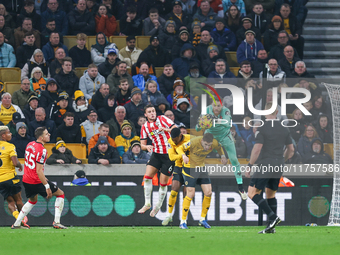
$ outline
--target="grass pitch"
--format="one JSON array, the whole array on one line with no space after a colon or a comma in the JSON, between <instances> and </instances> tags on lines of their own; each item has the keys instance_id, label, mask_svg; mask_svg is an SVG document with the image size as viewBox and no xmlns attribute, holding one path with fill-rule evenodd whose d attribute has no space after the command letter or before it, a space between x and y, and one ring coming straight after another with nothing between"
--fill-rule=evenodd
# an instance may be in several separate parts
<instances>
[{"instance_id":1,"label":"grass pitch","mask_svg":"<svg viewBox=\"0 0 340 255\"><path fill-rule=\"evenodd\" d=\"M29 230L13 230L8 227L0 229L0 254L43 254L47 255L56 254L91 254L95 255L108 254L158 254L162 255L169 254L173 255L178 254L231 254L236 255L259 254L263 255L286 254L340 254L340 227L300 227L278 226L276 234L256 234L264 227L212 227L212 229L205 229L201 227L192 227L188 230L180 230L177 225L172 227L71 227L66 230L57 230L50 227L33 227Z\"/></svg>"}]
</instances>

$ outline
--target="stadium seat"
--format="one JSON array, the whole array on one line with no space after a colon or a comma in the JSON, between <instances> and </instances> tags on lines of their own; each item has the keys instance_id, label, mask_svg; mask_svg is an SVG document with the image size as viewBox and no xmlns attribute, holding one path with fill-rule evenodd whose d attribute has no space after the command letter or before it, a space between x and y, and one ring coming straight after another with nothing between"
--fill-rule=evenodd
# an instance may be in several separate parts
<instances>
[{"instance_id":1,"label":"stadium seat","mask_svg":"<svg viewBox=\"0 0 340 255\"><path fill-rule=\"evenodd\" d=\"M199 131L197 131L194 129L190 129L190 135L197 136L202 136L203 134L203 130Z\"/></svg>"},{"instance_id":2,"label":"stadium seat","mask_svg":"<svg viewBox=\"0 0 340 255\"><path fill-rule=\"evenodd\" d=\"M91 50L91 46L95 44L96 44L96 36L89 36L88 35L87 40L86 46L88 50Z\"/></svg>"},{"instance_id":3,"label":"stadium seat","mask_svg":"<svg viewBox=\"0 0 340 255\"><path fill-rule=\"evenodd\" d=\"M155 67L155 69L156 77L160 77L162 75L164 68L162 67Z\"/></svg>"},{"instance_id":4,"label":"stadium seat","mask_svg":"<svg viewBox=\"0 0 340 255\"><path fill-rule=\"evenodd\" d=\"M150 36L136 36L136 47L137 47L143 50L147 48L150 44Z\"/></svg>"},{"instance_id":5,"label":"stadium seat","mask_svg":"<svg viewBox=\"0 0 340 255\"><path fill-rule=\"evenodd\" d=\"M68 149L70 149L75 157L79 159L83 159L86 158L86 146L85 144L71 143L67 143L66 145ZM52 148L56 145L53 143L47 143L44 145L47 150L49 157L52 153Z\"/></svg>"},{"instance_id":6,"label":"stadium seat","mask_svg":"<svg viewBox=\"0 0 340 255\"><path fill-rule=\"evenodd\" d=\"M16 67L12 68L0 68L0 79L4 82L21 82L21 69Z\"/></svg>"},{"instance_id":7,"label":"stadium seat","mask_svg":"<svg viewBox=\"0 0 340 255\"><path fill-rule=\"evenodd\" d=\"M73 46L77 45L77 41L76 36L63 36L63 41L64 45L68 48L69 51Z\"/></svg>"},{"instance_id":8,"label":"stadium seat","mask_svg":"<svg viewBox=\"0 0 340 255\"><path fill-rule=\"evenodd\" d=\"M79 68L75 68L74 70L77 77L80 78L82 76L83 76L85 70L87 70L87 67L77 67Z\"/></svg>"},{"instance_id":9,"label":"stadium seat","mask_svg":"<svg viewBox=\"0 0 340 255\"><path fill-rule=\"evenodd\" d=\"M4 85L4 90L5 92L9 92L12 96L13 94L13 93L21 88L21 83L19 82L5 82Z\"/></svg>"},{"instance_id":10,"label":"stadium seat","mask_svg":"<svg viewBox=\"0 0 340 255\"><path fill-rule=\"evenodd\" d=\"M230 68L231 67L239 67L239 65L237 61L237 59L236 52L225 52L227 58L227 62Z\"/></svg>"},{"instance_id":11,"label":"stadium seat","mask_svg":"<svg viewBox=\"0 0 340 255\"><path fill-rule=\"evenodd\" d=\"M126 40L127 36L111 36L109 39L110 43L115 43L117 46L118 50L120 50L126 46Z\"/></svg>"},{"instance_id":12,"label":"stadium seat","mask_svg":"<svg viewBox=\"0 0 340 255\"><path fill-rule=\"evenodd\" d=\"M334 152L333 143L324 143L324 151L332 157L333 160L334 158Z\"/></svg>"},{"instance_id":13,"label":"stadium seat","mask_svg":"<svg viewBox=\"0 0 340 255\"><path fill-rule=\"evenodd\" d=\"M237 77L238 76L238 72L240 68L238 67L230 67L230 71Z\"/></svg>"}]
</instances>

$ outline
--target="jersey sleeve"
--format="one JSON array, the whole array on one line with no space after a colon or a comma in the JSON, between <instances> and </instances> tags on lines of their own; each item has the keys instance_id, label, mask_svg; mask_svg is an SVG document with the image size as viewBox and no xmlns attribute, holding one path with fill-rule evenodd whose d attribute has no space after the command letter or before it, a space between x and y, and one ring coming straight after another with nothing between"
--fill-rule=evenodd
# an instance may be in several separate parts
<instances>
[{"instance_id":1,"label":"jersey sleeve","mask_svg":"<svg viewBox=\"0 0 340 255\"><path fill-rule=\"evenodd\" d=\"M212 144L213 149L214 149L218 152L220 156L225 155L221 145L215 138L213 141L213 146Z\"/></svg>"},{"instance_id":2,"label":"jersey sleeve","mask_svg":"<svg viewBox=\"0 0 340 255\"><path fill-rule=\"evenodd\" d=\"M166 117L166 116L163 115L159 117L162 124L167 128L169 128L173 126L174 125L173 121Z\"/></svg>"},{"instance_id":3,"label":"jersey sleeve","mask_svg":"<svg viewBox=\"0 0 340 255\"><path fill-rule=\"evenodd\" d=\"M222 110L221 114L223 119L227 120L228 122L224 125L230 128L231 126L231 114L229 109L225 107L223 107Z\"/></svg>"},{"instance_id":4,"label":"jersey sleeve","mask_svg":"<svg viewBox=\"0 0 340 255\"><path fill-rule=\"evenodd\" d=\"M46 162L47 158L47 150L44 148L43 148L37 152L36 161L37 163L44 164Z\"/></svg>"},{"instance_id":5,"label":"jersey sleeve","mask_svg":"<svg viewBox=\"0 0 340 255\"><path fill-rule=\"evenodd\" d=\"M189 141L183 144L176 149L176 151L179 155L183 156L181 155L185 154L186 151L190 150L191 143L190 139Z\"/></svg>"},{"instance_id":6,"label":"jersey sleeve","mask_svg":"<svg viewBox=\"0 0 340 255\"><path fill-rule=\"evenodd\" d=\"M263 130L260 126L260 128L258 128L255 134L255 143L264 144L264 139Z\"/></svg>"},{"instance_id":7,"label":"jersey sleeve","mask_svg":"<svg viewBox=\"0 0 340 255\"><path fill-rule=\"evenodd\" d=\"M147 134L144 124L141 129L140 138L142 140L148 139L147 138Z\"/></svg>"},{"instance_id":8,"label":"jersey sleeve","mask_svg":"<svg viewBox=\"0 0 340 255\"><path fill-rule=\"evenodd\" d=\"M14 157L13 156L17 157L17 154L16 149L14 145L12 145L9 149L9 153L10 157Z\"/></svg>"}]
</instances>

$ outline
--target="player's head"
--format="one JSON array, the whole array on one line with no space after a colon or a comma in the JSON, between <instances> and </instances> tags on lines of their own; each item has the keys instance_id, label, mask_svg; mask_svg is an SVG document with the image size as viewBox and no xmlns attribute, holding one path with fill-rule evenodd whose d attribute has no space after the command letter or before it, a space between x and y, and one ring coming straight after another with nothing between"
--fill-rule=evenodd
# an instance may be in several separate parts
<instances>
[{"instance_id":1,"label":"player's head","mask_svg":"<svg viewBox=\"0 0 340 255\"><path fill-rule=\"evenodd\" d=\"M180 128L176 128L178 127L172 129L170 135L171 133L171 137L174 143L177 144L182 140L183 135L181 133Z\"/></svg>"},{"instance_id":2,"label":"player's head","mask_svg":"<svg viewBox=\"0 0 340 255\"><path fill-rule=\"evenodd\" d=\"M7 126L0 126L0 140L5 141L10 141L12 137L12 135Z\"/></svg>"},{"instance_id":3,"label":"player's head","mask_svg":"<svg viewBox=\"0 0 340 255\"><path fill-rule=\"evenodd\" d=\"M206 151L210 149L212 145L213 141L213 135L211 133L208 133L204 134L204 135L201 141L201 144L204 150Z\"/></svg>"},{"instance_id":4,"label":"player's head","mask_svg":"<svg viewBox=\"0 0 340 255\"><path fill-rule=\"evenodd\" d=\"M144 113L145 117L149 120L147 121L155 121L157 116L156 111L154 106L150 104L149 104L144 107Z\"/></svg>"},{"instance_id":5,"label":"player's head","mask_svg":"<svg viewBox=\"0 0 340 255\"><path fill-rule=\"evenodd\" d=\"M36 138L38 142L44 143L48 143L50 140L50 134L47 129L46 127L38 127L35 131L35 138Z\"/></svg>"},{"instance_id":6,"label":"player's head","mask_svg":"<svg viewBox=\"0 0 340 255\"><path fill-rule=\"evenodd\" d=\"M216 116L220 114L222 110L222 105L218 99L215 99L215 102L212 103L213 111L213 112Z\"/></svg>"}]
</instances>

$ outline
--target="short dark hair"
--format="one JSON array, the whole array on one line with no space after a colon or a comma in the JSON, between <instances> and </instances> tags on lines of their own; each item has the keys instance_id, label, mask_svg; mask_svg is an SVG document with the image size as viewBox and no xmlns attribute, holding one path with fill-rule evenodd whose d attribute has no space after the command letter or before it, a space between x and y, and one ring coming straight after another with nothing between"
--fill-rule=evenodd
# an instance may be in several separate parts
<instances>
[{"instance_id":1,"label":"short dark hair","mask_svg":"<svg viewBox=\"0 0 340 255\"><path fill-rule=\"evenodd\" d=\"M126 12L133 13L137 13L137 10L135 6L130 6L128 7Z\"/></svg>"},{"instance_id":2,"label":"short dark hair","mask_svg":"<svg viewBox=\"0 0 340 255\"><path fill-rule=\"evenodd\" d=\"M63 66L65 62L71 62L72 64L72 58L70 57L66 57L62 59L62 64Z\"/></svg>"},{"instance_id":3,"label":"short dark hair","mask_svg":"<svg viewBox=\"0 0 340 255\"><path fill-rule=\"evenodd\" d=\"M144 108L144 114L148 108L155 108L154 105L150 104L147 104Z\"/></svg>"},{"instance_id":4,"label":"short dark hair","mask_svg":"<svg viewBox=\"0 0 340 255\"><path fill-rule=\"evenodd\" d=\"M30 20L32 23L32 19L27 17L25 17L22 22L22 23L27 20Z\"/></svg>"},{"instance_id":5,"label":"short dark hair","mask_svg":"<svg viewBox=\"0 0 340 255\"><path fill-rule=\"evenodd\" d=\"M170 135L171 133L171 138L175 138L179 136L181 134L180 129L181 128L176 127L172 129Z\"/></svg>"},{"instance_id":6,"label":"short dark hair","mask_svg":"<svg viewBox=\"0 0 340 255\"><path fill-rule=\"evenodd\" d=\"M53 33L54 34L58 34L59 36L60 38L60 36L59 32L55 31L52 31L49 36L50 39Z\"/></svg>"},{"instance_id":7,"label":"short dark hair","mask_svg":"<svg viewBox=\"0 0 340 255\"><path fill-rule=\"evenodd\" d=\"M251 65L251 63L247 60L243 61L242 61L240 65L241 69L243 65Z\"/></svg>"},{"instance_id":8,"label":"short dark hair","mask_svg":"<svg viewBox=\"0 0 340 255\"><path fill-rule=\"evenodd\" d=\"M214 139L212 134L210 133L205 133L203 137L203 141L210 143L213 142L213 138Z\"/></svg>"},{"instance_id":9,"label":"short dark hair","mask_svg":"<svg viewBox=\"0 0 340 255\"><path fill-rule=\"evenodd\" d=\"M109 128L109 125L105 123L101 123L103 124L100 124L99 129L103 128L101 127Z\"/></svg>"},{"instance_id":10,"label":"short dark hair","mask_svg":"<svg viewBox=\"0 0 340 255\"><path fill-rule=\"evenodd\" d=\"M35 138L37 139L42 136L44 132L46 129L46 128L44 125L43 127L39 127L36 129L34 135L35 133Z\"/></svg>"},{"instance_id":11,"label":"short dark hair","mask_svg":"<svg viewBox=\"0 0 340 255\"><path fill-rule=\"evenodd\" d=\"M29 31L30 32L26 32L24 35L24 37L25 37L29 36L34 35L33 32L34 31Z\"/></svg>"},{"instance_id":12,"label":"short dark hair","mask_svg":"<svg viewBox=\"0 0 340 255\"><path fill-rule=\"evenodd\" d=\"M52 22L54 21L55 23L55 18L48 18L47 23Z\"/></svg>"},{"instance_id":13,"label":"short dark hair","mask_svg":"<svg viewBox=\"0 0 340 255\"><path fill-rule=\"evenodd\" d=\"M73 112L67 112L63 115L63 119L65 119L67 117L73 117L74 119L75 116Z\"/></svg>"},{"instance_id":14,"label":"short dark hair","mask_svg":"<svg viewBox=\"0 0 340 255\"><path fill-rule=\"evenodd\" d=\"M133 35L129 35L131 36L127 36L126 41L127 42L131 40L136 40L135 36Z\"/></svg>"},{"instance_id":15,"label":"short dark hair","mask_svg":"<svg viewBox=\"0 0 340 255\"><path fill-rule=\"evenodd\" d=\"M123 78L125 79L120 79L119 81L120 85L122 83L128 82L128 79L127 79Z\"/></svg>"},{"instance_id":16,"label":"short dark hair","mask_svg":"<svg viewBox=\"0 0 340 255\"><path fill-rule=\"evenodd\" d=\"M24 5L25 6L31 6L35 4L35 1L33 0L25 0Z\"/></svg>"},{"instance_id":17,"label":"short dark hair","mask_svg":"<svg viewBox=\"0 0 340 255\"><path fill-rule=\"evenodd\" d=\"M159 13L158 9L155 8L151 8L148 13L150 14L153 13Z\"/></svg>"}]
</instances>

